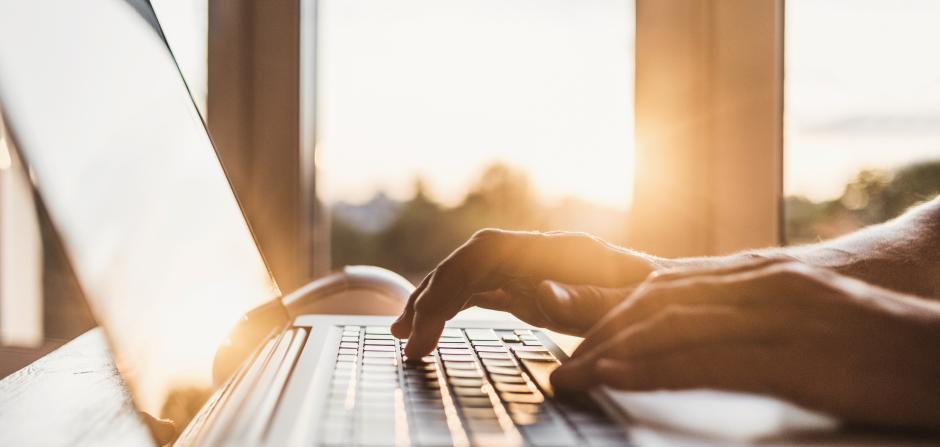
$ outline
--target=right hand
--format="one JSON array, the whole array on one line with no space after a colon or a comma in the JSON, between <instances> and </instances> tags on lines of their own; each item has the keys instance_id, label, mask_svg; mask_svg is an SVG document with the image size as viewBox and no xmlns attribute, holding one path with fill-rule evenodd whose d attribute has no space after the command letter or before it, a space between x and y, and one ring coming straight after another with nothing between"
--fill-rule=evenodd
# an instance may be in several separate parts
<instances>
[{"instance_id":1,"label":"right hand","mask_svg":"<svg viewBox=\"0 0 940 447\"><path fill-rule=\"evenodd\" d=\"M391 330L396 337L408 339L406 355L412 358L422 357L434 349L446 322L467 306L477 306L508 311L529 323L571 333L583 333L629 293L628 289L637 284L663 265L664 261L609 244L595 237L581 233L544 233L507 231L487 229L478 232L437 266L411 295L402 313L393 324Z\"/></svg>"}]
</instances>

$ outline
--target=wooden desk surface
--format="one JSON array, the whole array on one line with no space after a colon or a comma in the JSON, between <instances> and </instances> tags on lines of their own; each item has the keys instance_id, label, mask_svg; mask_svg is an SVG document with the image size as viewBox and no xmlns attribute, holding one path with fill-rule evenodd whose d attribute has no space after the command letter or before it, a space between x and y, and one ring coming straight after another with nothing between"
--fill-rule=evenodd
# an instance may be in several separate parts
<instances>
[{"instance_id":1,"label":"wooden desk surface","mask_svg":"<svg viewBox=\"0 0 940 447\"><path fill-rule=\"evenodd\" d=\"M153 445L148 431L138 418L132 404L128 391L116 370L102 331L96 327L35 362L0 381L0 446L91 446L116 445L132 447Z\"/></svg>"}]
</instances>

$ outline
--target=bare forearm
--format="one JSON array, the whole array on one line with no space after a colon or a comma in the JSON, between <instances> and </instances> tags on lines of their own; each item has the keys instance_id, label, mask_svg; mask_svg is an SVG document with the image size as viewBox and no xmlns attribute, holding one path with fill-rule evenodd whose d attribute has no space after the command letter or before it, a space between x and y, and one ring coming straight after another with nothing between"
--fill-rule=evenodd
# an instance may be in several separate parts
<instances>
[{"instance_id":1,"label":"bare forearm","mask_svg":"<svg viewBox=\"0 0 940 447\"><path fill-rule=\"evenodd\" d=\"M780 247L752 250L727 256L702 258L689 258L665 262L680 266L712 266L738 262L747 259L770 259L779 258L795 260L816 266L825 267L885 288L929 298L940 299L940 196L926 203L910 209L904 215L885 223L868 227L848 235L820 243L790 247Z\"/></svg>"}]
</instances>

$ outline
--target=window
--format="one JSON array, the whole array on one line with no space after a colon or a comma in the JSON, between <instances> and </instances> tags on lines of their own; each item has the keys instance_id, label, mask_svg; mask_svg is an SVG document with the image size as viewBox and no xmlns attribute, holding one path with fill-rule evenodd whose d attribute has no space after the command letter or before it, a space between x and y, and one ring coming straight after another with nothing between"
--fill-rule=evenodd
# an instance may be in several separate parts
<instances>
[{"instance_id":1,"label":"window","mask_svg":"<svg viewBox=\"0 0 940 447\"><path fill-rule=\"evenodd\" d=\"M940 49L940 3L930 0L791 0L786 2L785 165L786 242L797 243L826 239L896 216L908 207L940 192L940 61L935 56Z\"/></svg>"},{"instance_id":2,"label":"window","mask_svg":"<svg viewBox=\"0 0 940 447\"><path fill-rule=\"evenodd\" d=\"M321 0L319 4L317 184L319 198L331 209L331 250L333 267L349 264L378 264L417 280L477 229L487 226L531 230L563 229L588 231L621 243L633 190L633 1L609 0L586 3L573 0L459 0L433 1Z\"/></svg>"}]
</instances>

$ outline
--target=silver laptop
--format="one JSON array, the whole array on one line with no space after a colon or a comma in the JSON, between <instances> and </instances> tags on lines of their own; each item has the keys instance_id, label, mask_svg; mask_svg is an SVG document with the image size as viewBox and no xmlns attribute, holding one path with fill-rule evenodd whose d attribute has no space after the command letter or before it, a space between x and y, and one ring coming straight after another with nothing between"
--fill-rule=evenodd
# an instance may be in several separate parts
<instances>
[{"instance_id":1,"label":"silver laptop","mask_svg":"<svg viewBox=\"0 0 940 447\"><path fill-rule=\"evenodd\" d=\"M21 156L96 319L106 331L120 371L139 410L158 417L171 415L181 426L176 445L397 445L441 446L454 445L729 445L744 442L703 438L656 427L673 422L700 431L722 425L773 444L886 444L901 439L843 435L815 439L779 437L779 429L801 418L815 420L802 426L821 426L811 414L776 411L723 396L674 393L664 396L596 393L576 399L555 397L546 378L565 356L544 332L520 324L492 321L455 323L446 329L434 354L413 363L402 362L402 342L389 334L390 317L306 314L298 303L332 287L329 279L299 291L279 291L258 248L147 0L0 0L0 114L5 138ZM228 345L227 333L249 311L249 320L268 319L270 324L243 353ZM388 275L365 270L346 273L380 279L395 295L407 294L411 285ZM624 408L640 423L628 423ZM374 311L363 304L357 313Z\"/></svg>"},{"instance_id":2,"label":"silver laptop","mask_svg":"<svg viewBox=\"0 0 940 447\"><path fill-rule=\"evenodd\" d=\"M402 363L402 342L389 335L390 317L295 315L266 335L225 381L213 383L213 362L230 329L250 310L265 303L287 315L282 296L257 247L149 3L122 0L0 1L0 102L6 138L25 161L43 206L58 234L92 312L106 332L121 373L139 410L158 417L177 407L206 400L175 443L217 445L620 445L626 442L625 431L594 401L564 402L554 399L546 378L564 354L540 331L514 324L472 323L447 328L435 353L415 363Z\"/></svg>"}]
</instances>

